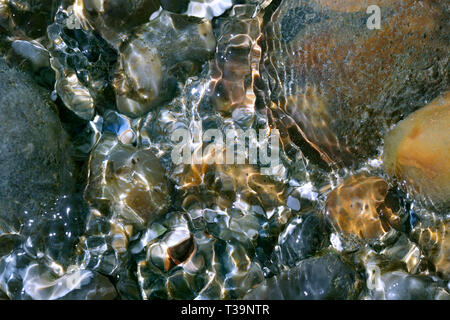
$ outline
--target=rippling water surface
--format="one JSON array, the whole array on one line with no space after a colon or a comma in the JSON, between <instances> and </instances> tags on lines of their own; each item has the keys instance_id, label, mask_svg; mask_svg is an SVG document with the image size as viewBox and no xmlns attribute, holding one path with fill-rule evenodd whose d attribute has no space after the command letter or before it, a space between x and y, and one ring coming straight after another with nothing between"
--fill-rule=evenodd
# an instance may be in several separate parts
<instances>
[{"instance_id":1,"label":"rippling water surface","mask_svg":"<svg viewBox=\"0 0 450 320\"><path fill-rule=\"evenodd\" d=\"M450 187L450 121L449 64L450 8L447 1L385 0L362 1L346 0L88 0L38 1L0 0L0 79L1 127L6 133L0 142L0 181L0 299L208 299L449 299L450 245L448 236ZM372 28L370 22L380 20L380 28ZM374 4L379 12L366 10Z\"/></svg>"}]
</instances>

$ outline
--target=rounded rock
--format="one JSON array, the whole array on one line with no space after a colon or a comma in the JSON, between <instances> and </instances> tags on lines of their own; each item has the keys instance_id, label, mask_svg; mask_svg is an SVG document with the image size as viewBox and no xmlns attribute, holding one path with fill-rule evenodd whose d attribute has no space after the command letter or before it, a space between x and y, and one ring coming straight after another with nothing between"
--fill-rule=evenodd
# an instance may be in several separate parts
<instances>
[{"instance_id":1,"label":"rounded rock","mask_svg":"<svg viewBox=\"0 0 450 320\"><path fill-rule=\"evenodd\" d=\"M158 158L149 150L139 149L131 145L125 145L120 142L115 134L105 132L98 144L91 154L89 176L89 181L85 191L85 196L88 202L95 208L106 214L113 213L114 218L118 218L138 226L143 226L151 222L169 207L169 189L164 170ZM105 201L108 205L105 208Z\"/></svg>"},{"instance_id":2,"label":"rounded rock","mask_svg":"<svg viewBox=\"0 0 450 320\"><path fill-rule=\"evenodd\" d=\"M54 203L60 194L70 192L73 187L73 182L71 177L72 163L66 152L67 143L64 132L55 107L50 101L48 92L36 85L31 77L13 68L9 68L4 60L0 59L0 126L2 133L0 140L0 164L2 168L0 175L0 230L18 231L20 222L24 223L29 219L43 211L45 207Z\"/></svg>"},{"instance_id":3,"label":"rounded rock","mask_svg":"<svg viewBox=\"0 0 450 320\"><path fill-rule=\"evenodd\" d=\"M449 203L450 195L450 90L433 101L431 103L415 112L402 121L391 131L387 135L385 139L384 156L384 167L389 174L395 176L400 180L405 180L414 191L434 202L441 203Z\"/></svg>"},{"instance_id":4,"label":"rounded rock","mask_svg":"<svg viewBox=\"0 0 450 320\"><path fill-rule=\"evenodd\" d=\"M271 89L271 99L279 107L270 109L277 127L285 132L283 139L284 149L289 153L303 152L308 159L327 167L347 167L356 166L358 162L377 155L379 145L388 129L405 115L414 111L417 106L433 98L448 87L448 57L449 44L444 35L448 33L448 10L443 3L412 0L400 1L374 1L369 4L378 5L381 10L381 29L372 29L367 26L371 16L367 14L368 2L345 0L340 1L326 0L303 1L285 0L280 4L267 25L265 37L268 57L265 61Z\"/></svg>"},{"instance_id":5,"label":"rounded rock","mask_svg":"<svg viewBox=\"0 0 450 320\"><path fill-rule=\"evenodd\" d=\"M388 193L388 184L380 177L369 176L365 174L359 174L348 178L328 195L326 203L327 215L335 228L346 235L355 237L360 239L371 240L379 239L390 231L392 226L398 226L399 217L393 213L391 209L385 206L384 202Z\"/></svg>"},{"instance_id":6,"label":"rounded rock","mask_svg":"<svg viewBox=\"0 0 450 320\"><path fill-rule=\"evenodd\" d=\"M247 294L243 299L252 300L256 299L261 300L319 300L323 299L334 300L350 299L355 295L358 290L358 278L355 271L348 265L336 254L331 253L320 257L312 258L302 261L299 265L272 278L268 279L258 287Z\"/></svg>"}]
</instances>

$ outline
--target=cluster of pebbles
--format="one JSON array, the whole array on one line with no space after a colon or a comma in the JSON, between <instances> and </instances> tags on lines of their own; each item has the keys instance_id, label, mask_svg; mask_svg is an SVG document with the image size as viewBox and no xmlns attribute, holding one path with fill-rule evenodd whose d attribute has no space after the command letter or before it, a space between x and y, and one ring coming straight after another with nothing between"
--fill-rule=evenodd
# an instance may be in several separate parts
<instances>
[{"instance_id":1,"label":"cluster of pebbles","mask_svg":"<svg viewBox=\"0 0 450 320\"><path fill-rule=\"evenodd\" d=\"M448 1L374 0L369 3L381 7L381 29L367 29L367 1L343 0L0 0L0 163L3 169L0 173L0 299L450 299L450 90L449 63L450 7ZM272 176L262 174L262 164L222 164L209 161L214 155L204 151L199 162L175 164L171 156L176 144L170 138L179 128L191 133L190 149L207 150L194 138L200 130L217 129L223 132L253 129L278 134L281 159Z\"/></svg>"}]
</instances>

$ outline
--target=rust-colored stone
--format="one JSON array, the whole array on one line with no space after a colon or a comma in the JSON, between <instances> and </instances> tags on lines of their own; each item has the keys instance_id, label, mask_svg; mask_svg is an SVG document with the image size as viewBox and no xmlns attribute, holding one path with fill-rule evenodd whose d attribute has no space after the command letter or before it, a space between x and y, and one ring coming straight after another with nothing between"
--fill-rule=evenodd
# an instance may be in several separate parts
<instances>
[{"instance_id":1,"label":"rust-colored stone","mask_svg":"<svg viewBox=\"0 0 450 320\"><path fill-rule=\"evenodd\" d=\"M272 78L271 89L273 100L278 107L270 110L276 126L291 138L282 147L299 149L310 158L319 157L329 165L349 166L360 160L376 155L378 146L388 128L400 120L403 115L411 113L423 102L431 99L449 84L445 81L448 68L448 41L442 36L448 28L445 6L437 2L409 0L405 1L383 0L379 1L325 0L308 1L283 1L268 25L267 40L268 55L264 63ZM365 12L369 5L378 5L381 9L381 30L369 30L365 23L369 17ZM315 119L324 119L320 123Z\"/></svg>"},{"instance_id":2,"label":"rust-colored stone","mask_svg":"<svg viewBox=\"0 0 450 320\"><path fill-rule=\"evenodd\" d=\"M384 152L384 165L387 172L401 180L405 180L415 191L435 202L448 202L450 198L450 91L412 114L399 124L386 136Z\"/></svg>"},{"instance_id":3,"label":"rust-colored stone","mask_svg":"<svg viewBox=\"0 0 450 320\"><path fill-rule=\"evenodd\" d=\"M368 176L364 174L360 174L348 178L328 195L326 203L327 215L336 229L346 235L353 236L366 240L375 240L380 238L390 230L394 226L398 226L396 214L392 210L384 205L384 201L388 192L388 185L381 177Z\"/></svg>"}]
</instances>

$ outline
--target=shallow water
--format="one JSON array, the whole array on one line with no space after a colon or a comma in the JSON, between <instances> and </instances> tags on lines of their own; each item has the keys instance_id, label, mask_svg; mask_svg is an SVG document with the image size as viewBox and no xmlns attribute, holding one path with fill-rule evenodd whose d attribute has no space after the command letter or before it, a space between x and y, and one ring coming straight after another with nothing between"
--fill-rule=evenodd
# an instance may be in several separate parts
<instances>
[{"instance_id":1,"label":"shallow water","mask_svg":"<svg viewBox=\"0 0 450 320\"><path fill-rule=\"evenodd\" d=\"M0 0L0 49L9 65L19 69L25 80L37 83L46 101L53 100L64 130L60 153L68 163L61 164L70 176L45 199L36 196L31 207L7 206L0 216L0 294L12 299L449 299L450 251L448 234L449 216L448 128L445 121L422 119L414 111L438 104L441 119L448 119L450 9L446 1L372 1L381 8L381 29L369 29L367 6L352 0L342 1L341 7L328 0L250 0L132 1L84 0L44 1L40 7L33 1ZM413 165L420 160L397 158L400 151L387 160L384 145L391 130L410 116L418 123L427 122L424 142L413 147L422 148L433 141L432 148L415 150L433 164L431 179L426 165ZM16 203L10 188L1 185L0 201ZM19 154L27 147L3 141L8 148ZM414 154L402 140L394 140L406 154ZM26 169L19 173L22 185L28 185ZM440 191L437 197L427 186L430 180ZM1 77L1 92L13 92ZM386 170L384 164L393 162L396 170ZM20 209L18 222L9 218ZM35 143L55 143L43 137ZM39 19L25 20L38 12ZM24 125L33 127L33 118ZM415 169L404 169L406 163Z\"/></svg>"}]
</instances>

